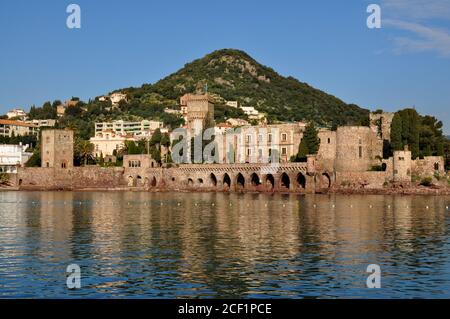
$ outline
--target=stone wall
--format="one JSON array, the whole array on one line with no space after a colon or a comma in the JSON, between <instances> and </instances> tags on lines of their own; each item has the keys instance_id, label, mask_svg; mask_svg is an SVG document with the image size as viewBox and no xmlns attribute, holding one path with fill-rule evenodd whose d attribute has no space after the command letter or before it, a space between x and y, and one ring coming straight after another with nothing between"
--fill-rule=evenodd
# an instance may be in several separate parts
<instances>
[{"instance_id":1,"label":"stone wall","mask_svg":"<svg viewBox=\"0 0 450 319\"><path fill-rule=\"evenodd\" d=\"M274 166L263 164L236 164L232 165L222 164L205 165L201 164L183 165L179 167L165 168L145 168L141 167L127 168L76 167L67 169L39 168L19 168L18 174L11 181L15 187L24 190L71 190L94 189L143 189L151 191L234 191L273 192L291 192L300 193L307 192L312 193L329 189L334 181L334 174L324 171L308 171L307 163L287 163Z\"/></svg>"},{"instance_id":2,"label":"stone wall","mask_svg":"<svg viewBox=\"0 0 450 319\"><path fill-rule=\"evenodd\" d=\"M358 172L363 172L369 170L371 166L379 163L377 157L382 158L382 141L377 138L376 134L369 127L359 126L345 126L337 128L336 137L336 155L335 170L341 172L347 172L351 171Z\"/></svg>"},{"instance_id":3,"label":"stone wall","mask_svg":"<svg viewBox=\"0 0 450 319\"><path fill-rule=\"evenodd\" d=\"M125 173L123 168L80 167L79 167L67 168L69 169L37 168L18 168L18 174L11 181L15 186L25 190L42 189L47 189L60 190L66 189L70 190L75 189L102 188L113 188L126 185L123 175Z\"/></svg>"},{"instance_id":4,"label":"stone wall","mask_svg":"<svg viewBox=\"0 0 450 319\"><path fill-rule=\"evenodd\" d=\"M336 179L335 183L336 187L341 188L347 188L358 189L362 188L371 189L376 189L383 188L384 183L388 181L386 172L369 171L367 172L336 172Z\"/></svg>"},{"instance_id":5,"label":"stone wall","mask_svg":"<svg viewBox=\"0 0 450 319\"><path fill-rule=\"evenodd\" d=\"M436 172L440 175L445 175L445 171L444 158L441 156L428 156L423 159L417 159L412 162L412 175L423 177L432 177Z\"/></svg>"}]
</instances>

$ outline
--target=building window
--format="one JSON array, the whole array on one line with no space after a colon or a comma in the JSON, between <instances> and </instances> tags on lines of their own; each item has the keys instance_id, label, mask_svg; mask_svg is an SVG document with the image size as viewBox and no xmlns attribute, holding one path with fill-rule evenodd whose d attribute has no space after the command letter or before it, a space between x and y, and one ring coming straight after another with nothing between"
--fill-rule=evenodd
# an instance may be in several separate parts
<instances>
[{"instance_id":1,"label":"building window","mask_svg":"<svg viewBox=\"0 0 450 319\"><path fill-rule=\"evenodd\" d=\"M272 134L268 134L268 143L271 143L272 141Z\"/></svg>"},{"instance_id":2,"label":"building window","mask_svg":"<svg viewBox=\"0 0 450 319\"><path fill-rule=\"evenodd\" d=\"M282 141L285 141L283 142L287 141L287 135L288 134L284 133L282 135Z\"/></svg>"},{"instance_id":3,"label":"building window","mask_svg":"<svg viewBox=\"0 0 450 319\"><path fill-rule=\"evenodd\" d=\"M332 143L331 142L331 139L329 137L328 139L328 144Z\"/></svg>"},{"instance_id":4,"label":"building window","mask_svg":"<svg viewBox=\"0 0 450 319\"><path fill-rule=\"evenodd\" d=\"M61 167L62 168L64 169L67 168L66 162L62 162Z\"/></svg>"},{"instance_id":5,"label":"building window","mask_svg":"<svg viewBox=\"0 0 450 319\"><path fill-rule=\"evenodd\" d=\"M399 161L404 161L406 159L403 157L399 157L399 159L398 157Z\"/></svg>"},{"instance_id":6,"label":"building window","mask_svg":"<svg viewBox=\"0 0 450 319\"><path fill-rule=\"evenodd\" d=\"M251 149L249 148L247 148L247 153L246 151L248 157L249 156L251 155Z\"/></svg>"},{"instance_id":7,"label":"building window","mask_svg":"<svg viewBox=\"0 0 450 319\"><path fill-rule=\"evenodd\" d=\"M287 149L288 148L284 147L282 149L282 155L285 156L287 155Z\"/></svg>"},{"instance_id":8,"label":"building window","mask_svg":"<svg viewBox=\"0 0 450 319\"><path fill-rule=\"evenodd\" d=\"M247 143L251 143L251 135L247 135L246 137L246 141Z\"/></svg>"},{"instance_id":9,"label":"building window","mask_svg":"<svg viewBox=\"0 0 450 319\"><path fill-rule=\"evenodd\" d=\"M434 169L437 171L439 171L439 163L435 163L434 165Z\"/></svg>"},{"instance_id":10,"label":"building window","mask_svg":"<svg viewBox=\"0 0 450 319\"><path fill-rule=\"evenodd\" d=\"M130 160L129 163L129 167L132 168L136 168L141 167L141 162L138 160Z\"/></svg>"},{"instance_id":11,"label":"building window","mask_svg":"<svg viewBox=\"0 0 450 319\"><path fill-rule=\"evenodd\" d=\"M362 146L359 146L359 158L362 158Z\"/></svg>"}]
</instances>

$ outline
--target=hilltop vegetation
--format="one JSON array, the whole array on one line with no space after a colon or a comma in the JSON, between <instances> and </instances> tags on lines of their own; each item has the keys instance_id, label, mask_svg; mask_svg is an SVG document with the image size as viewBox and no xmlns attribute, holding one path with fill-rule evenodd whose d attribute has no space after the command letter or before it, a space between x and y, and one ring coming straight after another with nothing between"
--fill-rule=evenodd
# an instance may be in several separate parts
<instances>
[{"instance_id":1,"label":"hilltop vegetation","mask_svg":"<svg viewBox=\"0 0 450 319\"><path fill-rule=\"evenodd\" d=\"M289 121L312 120L321 125L331 126L367 123L369 111L352 104L347 104L335 97L299 81L292 77L283 77L270 68L260 64L243 51L224 49L209 54L202 58L187 64L177 72L159 81L152 85L146 84L139 88L130 88L118 90L127 93L135 99L150 96L158 97L160 101L175 100L183 94L204 90L207 85L208 91L219 97L218 102L229 100L236 100L245 106L254 106L257 110L267 114L269 122L282 121Z\"/></svg>"}]
</instances>

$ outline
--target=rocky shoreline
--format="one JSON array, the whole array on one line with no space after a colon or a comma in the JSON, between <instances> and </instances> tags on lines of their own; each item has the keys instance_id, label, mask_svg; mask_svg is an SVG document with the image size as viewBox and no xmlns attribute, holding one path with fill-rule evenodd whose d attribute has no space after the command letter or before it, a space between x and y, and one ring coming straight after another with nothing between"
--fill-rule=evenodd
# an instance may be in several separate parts
<instances>
[{"instance_id":1,"label":"rocky shoreline","mask_svg":"<svg viewBox=\"0 0 450 319\"><path fill-rule=\"evenodd\" d=\"M434 186L429 187L419 186L410 186L412 187L378 188L350 188L334 187L321 191L317 191L316 194L333 194L356 195L432 195L437 196L450 195L450 187ZM71 189L52 189L40 187L25 188L13 187L0 187L0 192L13 191L69 191L92 192L106 192L139 192L162 193L167 192L192 193L219 192L213 189L193 189L189 190L183 189L174 189L154 188L150 189L145 187L98 187L93 188L91 187ZM272 194L276 193L285 194L307 194L304 192L299 192L269 191L264 192L243 190L238 190L234 191L220 191L220 192L231 193L251 193Z\"/></svg>"},{"instance_id":2,"label":"rocky shoreline","mask_svg":"<svg viewBox=\"0 0 450 319\"><path fill-rule=\"evenodd\" d=\"M431 187L417 186L411 186L413 187L400 188L402 187L390 188L373 189L363 188L356 189L344 188L333 188L329 190L329 193L340 194L345 194L350 195L354 194L363 195L450 195L450 187L443 187L435 186Z\"/></svg>"}]
</instances>

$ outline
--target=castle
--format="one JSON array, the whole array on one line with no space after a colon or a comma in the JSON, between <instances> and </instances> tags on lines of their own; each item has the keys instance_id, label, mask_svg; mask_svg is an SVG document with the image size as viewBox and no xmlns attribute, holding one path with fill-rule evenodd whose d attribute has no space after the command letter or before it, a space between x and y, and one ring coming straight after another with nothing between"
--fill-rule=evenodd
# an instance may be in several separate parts
<instances>
[{"instance_id":1,"label":"castle","mask_svg":"<svg viewBox=\"0 0 450 319\"><path fill-rule=\"evenodd\" d=\"M222 191L254 191L269 192L276 191L302 193L324 192L331 188L380 189L391 186L409 187L414 177L427 177L445 174L443 157L433 156L413 160L408 149L393 152L393 156L383 160L383 140L390 140L390 124L394 115L390 113L380 113L371 115L371 126L343 126L334 131L327 129L319 129L320 146L317 154L309 155L306 163L290 163L290 157L296 154L307 123L288 123L240 127L231 134L214 126L214 101L207 95L185 95L182 102L186 108L187 121L185 129L193 135L201 134L204 129L214 127L218 154L219 163L201 164L174 164L161 167L147 155L134 155L124 156L123 167L105 168L96 166L88 167L73 167L73 133L69 130L43 130L42 141L42 168L19 168L15 183L19 189L100 189L195 190ZM270 161L275 151L279 156L276 162ZM228 156L230 145L233 149L232 156Z\"/></svg>"}]
</instances>

